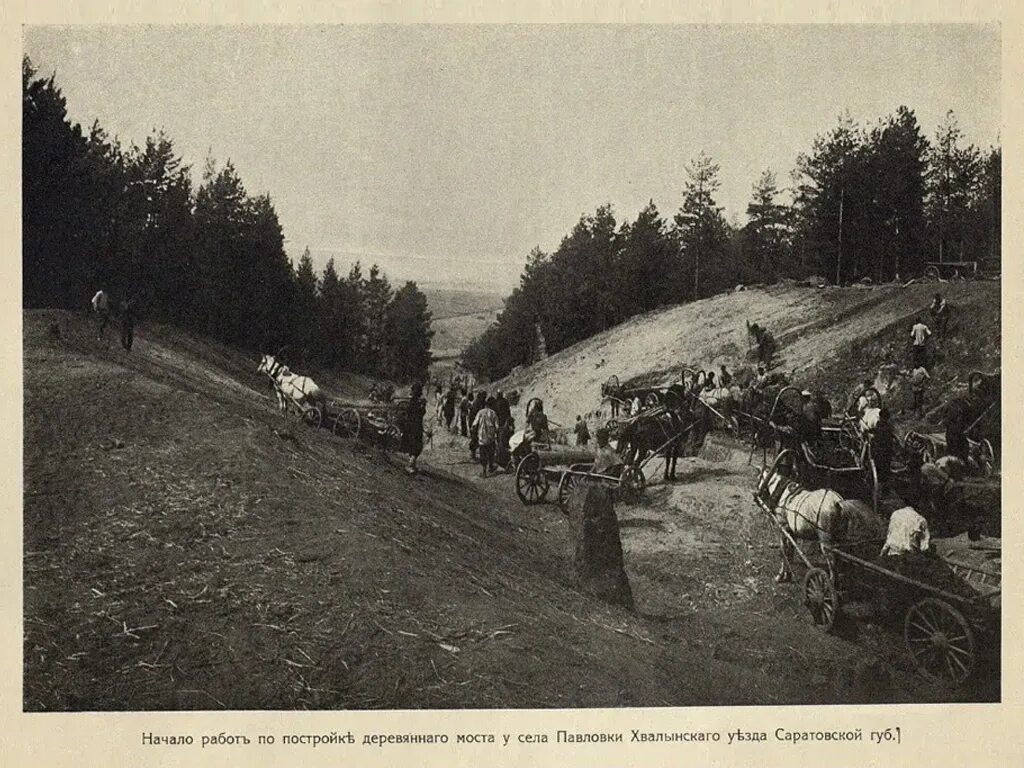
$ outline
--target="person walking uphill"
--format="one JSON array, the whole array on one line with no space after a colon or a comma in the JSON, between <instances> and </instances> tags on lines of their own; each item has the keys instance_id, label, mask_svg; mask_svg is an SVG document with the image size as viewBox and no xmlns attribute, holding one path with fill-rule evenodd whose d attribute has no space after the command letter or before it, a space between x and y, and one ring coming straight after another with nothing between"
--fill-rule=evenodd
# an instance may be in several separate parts
<instances>
[{"instance_id":1,"label":"person walking uphill","mask_svg":"<svg viewBox=\"0 0 1024 768\"><path fill-rule=\"evenodd\" d=\"M106 328L110 323L109 298L106 292L101 287L91 300L92 308L98 319L98 327L97 338L102 339Z\"/></svg>"},{"instance_id":2,"label":"person walking uphill","mask_svg":"<svg viewBox=\"0 0 1024 768\"><path fill-rule=\"evenodd\" d=\"M422 395L422 385L414 384L410 391L410 398L405 407L401 427L401 450L410 457L406 472L411 475L418 471L417 464L418 456L422 453L423 445L423 421L426 411L426 401Z\"/></svg>"},{"instance_id":3,"label":"person walking uphill","mask_svg":"<svg viewBox=\"0 0 1024 768\"><path fill-rule=\"evenodd\" d=\"M479 453L479 459L482 466L482 477L487 477L489 472L495 471L495 454L498 432L498 418L494 408L494 398L488 398L484 403L483 407L477 411L472 425L472 429L476 440Z\"/></svg>"}]
</instances>

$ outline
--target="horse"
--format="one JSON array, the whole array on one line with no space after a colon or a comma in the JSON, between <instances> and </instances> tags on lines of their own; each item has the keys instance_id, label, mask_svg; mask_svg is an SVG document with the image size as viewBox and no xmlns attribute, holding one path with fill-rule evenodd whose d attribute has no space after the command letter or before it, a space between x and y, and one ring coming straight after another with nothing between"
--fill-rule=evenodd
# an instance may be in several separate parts
<instances>
[{"instance_id":1,"label":"horse","mask_svg":"<svg viewBox=\"0 0 1024 768\"><path fill-rule=\"evenodd\" d=\"M808 490L782 473L765 468L761 471L757 492L780 527L781 563L775 582L790 582L793 577L791 561L794 545L783 531L788 532L794 540L817 541L831 571L834 565L828 546L843 541L854 524L873 535L880 530L880 522L868 506L862 502L845 499L831 489Z\"/></svg>"},{"instance_id":2,"label":"horse","mask_svg":"<svg viewBox=\"0 0 1024 768\"><path fill-rule=\"evenodd\" d=\"M280 411L285 411L287 407L286 397L290 398L301 406L318 405L322 408L326 403L326 397L317 385L310 377L297 375L291 372L288 367L279 362L273 356L263 355L261 361L256 369L258 373L266 373L275 383L275 390Z\"/></svg>"},{"instance_id":3,"label":"horse","mask_svg":"<svg viewBox=\"0 0 1024 768\"><path fill-rule=\"evenodd\" d=\"M618 442L618 450L626 464L638 465L649 455L659 449L663 451L664 464L663 479L667 482L676 478L677 459L681 455L692 456L698 453L712 427L707 409L697 406L689 408L681 404L677 407L661 406L652 412L626 424Z\"/></svg>"}]
</instances>

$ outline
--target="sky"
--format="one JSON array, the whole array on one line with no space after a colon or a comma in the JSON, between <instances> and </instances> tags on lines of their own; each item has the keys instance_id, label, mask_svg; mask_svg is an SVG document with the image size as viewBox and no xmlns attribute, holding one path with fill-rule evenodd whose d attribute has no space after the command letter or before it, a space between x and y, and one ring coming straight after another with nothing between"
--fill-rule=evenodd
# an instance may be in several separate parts
<instances>
[{"instance_id":1,"label":"sky","mask_svg":"<svg viewBox=\"0 0 1024 768\"><path fill-rule=\"evenodd\" d=\"M703 150L721 166L718 200L730 221L743 224L753 182L770 167L784 187L798 157L845 112L869 127L902 104L912 108L930 138L949 108L955 111L967 141L986 147L1000 140L1000 32L993 25L608 26L396 26L103 27L25 27L24 51L43 74L56 73L71 119L89 126L95 120L124 143L140 144L157 128L165 131L198 177L207 157L233 162L250 194L270 193L294 259L308 246L319 269L332 255L343 272L354 259L380 263L391 279L507 290L515 284L530 249L554 250L582 215L610 202L619 221L631 219L652 199L667 220L680 205L687 163Z\"/></svg>"}]
</instances>

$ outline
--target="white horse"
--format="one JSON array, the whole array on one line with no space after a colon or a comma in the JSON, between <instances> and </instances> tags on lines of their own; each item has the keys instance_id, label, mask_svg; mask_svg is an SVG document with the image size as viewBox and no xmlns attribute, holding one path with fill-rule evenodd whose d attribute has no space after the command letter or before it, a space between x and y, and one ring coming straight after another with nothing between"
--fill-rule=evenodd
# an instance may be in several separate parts
<instances>
[{"instance_id":1,"label":"white horse","mask_svg":"<svg viewBox=\"0 0 1024 768\"><path fill-rule=\"evenodd\" d=\"M310 377L297 375L291 372L289 368L278 361L273 356L263 355L260 363L257 368L257 373L265 373L276 383L275 390L280 411L285 411L287 407L286 397L290 398L300 405L324 405L326 398L320 389Z\"/></svg>"},{"instance_id":2,"label":"white horse","mask_svg":"<svg viewBox=\"0 0 1024 768\"><path fill-rule=\"evenodd\" d=\"M831 571L833 563L827 545L840 543L855 527L858 535L877 536L881 528L881 522L865 503L853 500L845 500L837 493L829 489L807 490L783 474L764 469L761 473L757 491L760 498L765 502L778 525L798 541L818 541ZM782 562L775 580L779 582L791 581L793 576L791 562L793 546L788 537L780 532Z\"/></svg>"}]
</instances>

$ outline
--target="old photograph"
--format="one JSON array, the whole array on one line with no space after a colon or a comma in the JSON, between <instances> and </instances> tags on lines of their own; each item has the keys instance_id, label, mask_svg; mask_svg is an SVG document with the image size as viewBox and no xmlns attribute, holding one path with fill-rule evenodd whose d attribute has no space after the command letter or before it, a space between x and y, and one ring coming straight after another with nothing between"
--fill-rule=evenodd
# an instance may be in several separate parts
<instances>
[{"instance_id":1,"label":"old photograph","mask_svg":"<svg viewBox=\"0 0 1024 768\"><path fill-rule=\"evenodd\" d=\"M81 25L22 29L23 712L220 710L491 710L1001 702L1001 26L992 24L656 25Z\"/></svg>"}]
</instances>

